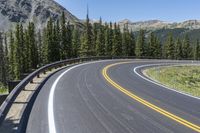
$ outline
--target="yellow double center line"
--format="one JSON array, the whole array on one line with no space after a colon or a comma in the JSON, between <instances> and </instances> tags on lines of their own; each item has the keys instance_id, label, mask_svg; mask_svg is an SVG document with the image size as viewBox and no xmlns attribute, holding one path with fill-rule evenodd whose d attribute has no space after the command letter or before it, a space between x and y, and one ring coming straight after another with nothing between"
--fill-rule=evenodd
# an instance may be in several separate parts
<instances>
[{"instance_id":1,"label":"yellow double center line","mask_svg":"<svg viewBox=\"0 0 200 133\"><path fill-rule=\"evenodd\" d=\"M133 99L144 105L165 116L185 126L189 128L190 128L195 131L200 132L200 126L198 125L196 125L188 121L173 114L153 104L143 99L129 91L121 86L115 82L109 77L107 73L108 69L114 66L122 64L127 64L132 62L120 62L122 63L117 63L106 66L102 71L102 73L105 79L112 85L117 89Z\"/></svg>"}]
</instances>

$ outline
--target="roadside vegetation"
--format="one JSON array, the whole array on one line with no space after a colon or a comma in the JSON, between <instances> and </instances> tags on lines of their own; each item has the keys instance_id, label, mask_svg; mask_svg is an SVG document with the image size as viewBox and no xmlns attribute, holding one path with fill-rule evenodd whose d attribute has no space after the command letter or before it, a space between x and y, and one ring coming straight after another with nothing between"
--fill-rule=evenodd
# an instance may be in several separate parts
<instances>
[{"instance_id":1,"label":"roadside vegetation","mask_svg":"<svg viewBox=\"0 0 200 133\"><path fill-rule=\"evenodd\" d=\"M0 84L0 95L3 94L7 94L8 92L8 88L6 87L1 83Z\"/></svg>"},{"instance_id":2,"label":"roadside vegetation","mask_svg":"<svg viewBox=\"0 0 200 133\"><path fill-rule=\"evenodd\" d=\"M143 72L152 79L166 86L176 90L190 94L194 96L200 97L200 66L196 66L194 65L192 66L187 65L183 66L177 66L161 67L157 67L148 69Z\"/></svg>"},{"instance_id":3,"label":"roadside vegetation","mask_svg":"<svg viewBox=\"0 0 200 133\"><path fill-rule=\"evenodd\" d=\"M147 35L146 31L141 29L137 34L129 30L127 23L121 30L120 27L117 23L104 23L100 18L99 22L91 23L88 14L84 23L82 26L74 25L66 21L66 18L63 12L61 19L57 20L50 18L46 26L42 29L37 29L34 23L30 22L27 26L22 25L22 23L17 23L15 29L11 29L5 33L0 33L0 83L8 87L8 81L20 80L28 73L42 66L53 62L72 58L98 56L134 56L137 58L148 58L171 59L191 59L200 60L200 45L199 40L192 41L187 34L184 38L177 37L170 33L166 36L165 41L161 41L153 32Z\"/></svg>"}]
</instances>

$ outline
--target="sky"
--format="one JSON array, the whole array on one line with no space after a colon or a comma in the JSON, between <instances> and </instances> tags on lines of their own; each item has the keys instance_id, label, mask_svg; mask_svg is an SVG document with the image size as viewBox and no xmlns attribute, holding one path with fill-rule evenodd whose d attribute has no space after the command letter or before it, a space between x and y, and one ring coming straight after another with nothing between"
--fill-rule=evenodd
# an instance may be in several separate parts
<instances>
[{"instance_id":1,"label":"sky","mask_svg":"<svg viewBox=\"0 0 200 133\"><path fill-rule=\"evenodd\" d=\"M90 19L98 20L100 17L105 21L109 22L110 21L114 22L126 19L128 19L135 22L136 21L155 20L153 19L160 20L170 22L179 22L187 20L196 19L200 20L200 0L54 0L56 1L63 6L74 15L80 19L84 19L86 18L87 8L87 4L89 7L89 15Z\"/></svg>"}]
</instances>

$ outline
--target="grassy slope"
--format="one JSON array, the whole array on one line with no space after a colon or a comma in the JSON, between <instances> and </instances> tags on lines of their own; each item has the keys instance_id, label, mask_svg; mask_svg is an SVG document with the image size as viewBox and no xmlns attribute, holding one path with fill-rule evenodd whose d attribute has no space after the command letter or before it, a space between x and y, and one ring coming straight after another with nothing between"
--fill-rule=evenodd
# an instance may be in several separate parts
<instances>
[{"instance_id":1,"label":"grassy slope","mask_svg":"<svg viewBox=\"0 0 200 133\"><path fill-rule=\"evenodd\" d=\"M184 92L191 94L191 95L200 97L200 66L174 66L170 67L163 67L151 68L144 71L146 75L155 80L171 88Z\"/></svg>"}]
</instances>

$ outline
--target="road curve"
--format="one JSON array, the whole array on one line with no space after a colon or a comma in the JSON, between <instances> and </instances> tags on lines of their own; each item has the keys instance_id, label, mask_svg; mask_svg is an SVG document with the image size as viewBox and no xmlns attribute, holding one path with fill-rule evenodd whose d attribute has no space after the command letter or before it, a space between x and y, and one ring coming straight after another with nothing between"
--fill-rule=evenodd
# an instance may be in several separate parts
<instances>
[{"instance_id":1,"label":"road curve","mask_svg":"<svg viewBox=\"0 0 200 133\"><path fill-rule=\"evenodd\" d=\"M116 60L112 61L101 61L84 64L62 70L56 73L45 83L36 100L32 109L29 119L26 132L29 133L147 133L187 133L200 132L200 100L170 90L152 83L141 78L141 77L134 73L133 69L139 66L149 64L172 63L189 63L189 61L176 62L152 60Z\"/></svg>"}]
</instances>

